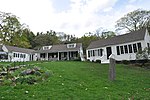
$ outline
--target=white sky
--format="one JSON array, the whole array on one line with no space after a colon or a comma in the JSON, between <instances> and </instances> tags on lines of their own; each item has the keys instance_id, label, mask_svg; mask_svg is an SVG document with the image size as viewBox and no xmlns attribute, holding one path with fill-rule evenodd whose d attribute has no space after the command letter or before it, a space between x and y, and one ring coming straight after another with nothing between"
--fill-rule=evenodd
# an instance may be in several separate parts
<instances>
[{"instance_id":1,"label":"white sky","mask_svg":"<svg viewBox=\"0 0 150 100\"><path fill-rule=\"evenodd\" d=\"M115 29L114 24L115 26L115 22L125 14L136 9L141 8L146 10L150 10L150 0L0 0L0 11L4 12L8 12L12 13L20 18L21 23L25 23L25 24L29 25L29 27L35 34L38 32L44 32L49 30L53 30L57 32L64 32L68 34L74 34L79 37L83 36L85 32L92 32L96 30L97 28L102 27L106 29L114 31Z\"/></svg>"}]
</instances>

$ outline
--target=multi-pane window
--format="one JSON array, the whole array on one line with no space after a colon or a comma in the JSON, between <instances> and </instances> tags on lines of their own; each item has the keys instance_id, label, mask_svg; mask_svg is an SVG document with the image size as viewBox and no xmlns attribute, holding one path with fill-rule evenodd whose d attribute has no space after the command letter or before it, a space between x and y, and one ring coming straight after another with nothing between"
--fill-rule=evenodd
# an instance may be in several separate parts
<instances>
[{"instance_id":1,"label":"multi-pane window","mask_svg":"<svg viewBox=\"0 0 150 100\"><path fill-rule=\"evenodd\" d=\"M102 56L102 53L103 49L99 49L95 50L89 50L88 53L88 57L98 56Z\"/></svg>"},{"instance_id":2,"label":"multi-pane window","mask_svg":"<svg viewBox=\"0 0 150 100\"><path fill-rule=\"evenodd\" d=\"M17 54L13 53L13 57L15 57L15 55Z\"/></svg>"},{"instance_id":3,"label":"multi-pane window","mask_svg":"<svg viewBox=\"0 0 150 100\"><path fill-rule=\"evenodd\" d=\"M23 58L26 58L26 55L24 54Z\"/></svg>"},{"instance_id":4,"label":"multi-pane window","mask_svg":"<svg viewBox=\"0 0 150 100\"><path fill-rule=\"evenodd\" d=\"M132 53L132 45L130 45L132 44L128 45L129 51L129 53Z\"/></svg>"},{"instance_id":5,"label":"multi-pane window","mask_svg":"<svg viewBox=\"0 0 150 100\"><path fill-rule=\"evenodd\" d=\"M142 48L141 43L137 43L138 50L142 50Z\"/></svg>"},{"instance_id":6,"label":"multi-pane window","mask_svg":"<svg viewBox=\"0 0 150 100\"><path fill-rule=\"evenodd\" d=\"M15 53L15 57L19 56L17 55L19 54Z\"/></svg>"},{"instance_id":7,"label":"multi-pane window","mask_svg":"<svg viewBox=\"0 0 150 100\"><path fill-rule=\"evenodd\" d=\"M137 49L136 44L133 44L133 50L135 54L137 51Z\"/></svg>"},{"instance_id":8,"label":"multi-pane window","mask_svg":"<svg viewBox=\"0 0 150 100\"><path fill-rule=\"evenodd\" d=\"M142 49L141 43L140 42L138 43L131 44L127 45L117 46L116 45L117 55L123 54L134 53L132 52L136 53L137 51ZM150 44L149 45L150 47Z\"/></svg>"},{"instance_id":9,"label":"multi-pane window","mask_svg":"<svg viewBox=\"0 0 150 100\"><path fill-rule=\"evenodd\" d=\"M98 56L98 50L95 50L95 56Z\"/></svg>"},{"instance_id":10,"label":"multi-pane window","mask_svg":"<svg viewBox=\"0 0 150 100\"><path fill-rule=\"evenodd\" d=\"M121 54L124 54L124 51L123 46L120 46Z\"/></svg>"},{"instance_id":11,"label":"multi-pane window","mask_svg":"<svg viewBox=\"0 0 150 100\"><path fill-rule=\"evenodd\" d=\"M90 57L90 51L88 51L88 57Z\"/></svg>"},{"instance_id":12,"label":"multi-pane window","mask_svg":"<svg viewBox=\"0 0 150 100\"><path fill-rule=\"evenodd\" d=\"M103 56L103 49L100 49L100 56Z\"/></svg>"},{"instance_id":13,"label":"multi-pane window","mask_svg":"<svg viewBox=\"0 0 150 100\"><path fill-rule=\"evenodd\" d=\"M127 45L124 45L125 54L126 53L128 53L128 49Z\"/></svg>"},{"instance_id":14,"label":"multi-pane window","mask_svg":"<svg viewBox=\"0 0 150 100\"><path fill-rule=\"evenodd\" d=\"M116 47L117 51L117 55L120 55L120 50L119 46Z\"/></svg>"},{"instance_id":15,"label":"multi-pane window","mask_svg":"<svg viewBox=\"0 0 150 100\"><path fill-rule=\"evenodd\" d=\"M147 45L148 49L150 46L150 44L148 42Z\"/></svg>"},{"instance_id":16,"label":"multi-pane window","mask_svg":"<svg viewBox=\"0 0 150 100\"><path fill-rule=\"evenodd\" d=\"M91 50L93 51L93 56L95 56L95 50Z\"/></svg>"},{"instance_id":17,"label":"multi-pane window","mask_svg":"<svg viewBox=\"0 0 150 100\"><path fill-rule=\"evenodd\" d=\"M98 49L98 56L102 56L103 54L102 55L103 49Z\"/></svg>"},{"instance_id":18,"label":"multi-pane window","mask_svg":"<svg viewBox=\"0 0 150 100\"><path fill-rule=\"evenodd\" d=\"M23 54L20 54L20 57L23 58Z\"/></svg>"},{"instance_id":19,"label":"multi-pane window","mask_svg":"<svg viewBox=\"0 0 150 100\"><path fill-rule=\"evenodd\" d=\"M67 48L75 48L76 47L76 43L72 44L67 44ZM48 48L49 49L52 47Z\"/></svg>"},{"instance_id":20,"label":"multi-pane window","mask_svg":"<svg viewBox=\"0 0 150 100\"><path fill-rule=\"evenodd\" d=\"M92 53L93 55L92 51L91 49L90 54L91 58L93 56Z\"/></svg>"}]
</instances>

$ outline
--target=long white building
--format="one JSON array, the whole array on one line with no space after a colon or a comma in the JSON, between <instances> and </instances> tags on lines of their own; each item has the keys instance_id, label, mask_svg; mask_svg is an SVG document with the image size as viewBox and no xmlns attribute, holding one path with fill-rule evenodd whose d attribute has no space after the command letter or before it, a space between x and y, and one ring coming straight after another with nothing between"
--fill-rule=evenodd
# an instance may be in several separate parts
<instances>
[{"instance_id":1,"label":"long white building","mask_svg":"<svg viewBox=\"0 0 150 100\"><path fill-rule=\"evenodd\" d=\"M14 62L17 61L22 61L20 62L25 61L36 61L37 59L37 54L33 52L35 52L35 50L22 48L12 46L4 45L0 45L0 61L10 61Z\"/></svg>"},{"instance_id":2,"label":"long white building","mask_svg":"<svg viewBox=\"0 0 150 100\"><path fill-rule=\"evenodd\" d=\"M115 55L115 59L119 61L124 60L135 60L136 58L136 54L138 50L143 49L150 46L150 36L147 29L143 28L143 29L129 33L121 35L106 39L102 39L97 41L91 42L91 43L88 47L86 51L87 59L91 61L101 60L101 63L109 63L109 57L111 54Z\"/></svg>"}]
</instances>

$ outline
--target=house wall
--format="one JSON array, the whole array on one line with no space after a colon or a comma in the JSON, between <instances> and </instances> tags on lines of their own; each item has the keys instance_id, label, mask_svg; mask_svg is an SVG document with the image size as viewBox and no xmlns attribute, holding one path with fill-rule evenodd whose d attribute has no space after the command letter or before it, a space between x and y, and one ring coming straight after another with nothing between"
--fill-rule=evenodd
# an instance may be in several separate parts
<instances>
[{"instance_id":1,"label":"house wall","mask_svg":"<svg viewBox=\"0 0 150 100\"><path fill-rule=\"evenodd\" d=\"M85 59L83 55L83 49L81 45L79 52L79 56L80 54L81 61L85 61Z\"/></svg>"},{"instance_id":2,"label":"house wall","mask_svg":"<svg viewBox=\"0 0 150 100\"><path fill-rule=\"evenodd\" d=\"M148 45L146 44L150 43L150 36L148 32L148 30L146 30L145 38L143 39L146 41L143 41L143 45L144 47L148 47Z\"/></svg>"},{"instance_id":3,"label":"house wall","mask_svg":"<svg viewBox=\"0 0 150 100\"><path fill-rule=\"evenodd\" d=\"M145 36L144 40L138 41L127 43L115 45L106 46L109 47L111 47L112 51L112 55L113 53L115 55L115 59L119 61L124 60L135 60L136 58L136 53L133 53L135 52L131 53L126 53L118 55L117 56L117 51L116 46L122 46L131 44L132 46L132 51L133 51L133 44L136 44L137 47L137 43L141 43L142 50L146 47L148 47L147 43L150 43L150 37L148 32L147 30ZM91 61L101 60L102 64L104 62L109 62L107 58L107 54L106 47L102 47L98 48L90 49L86 50L87 59ZM102 56L90 56L89 58L88 51L91 50L97 50L98 49L103 49ZM129 48L128 51L129 52ZM125 53L125 50L124 51Z\"/></svg>"},{"instance_id":4,"label":"house wall","mask_svg":"<svg viewBox=\"0 0 150 100\"><path fill-rule=\"evenodd\" d=\"M24 53L20 52L15 52L11 51L13 52L8 52L8 50L5 46L4 44L2 47L3 51L8 53L8 59L6 60L2 60L5 61L13 61L14 62L19 61L36 61L37 59L37 53L33 54ZM32 55L33 55L33 59L31 60L30 57ZM15 57L14 55L15 53Z\"/></svg>"},{"instance_id":5,"label":"house wall","mask_svg":"<svg viewBox=\"0 0 150 100\"><path fill-rule=\"evenodd\" d=\"M12 60L13 62L18 61L22 61L20 62L26 61L30 61L30 54L18 52L12 52ZM14 56L15 53L16 56ZM22 54L22 58L21 56Z\"/></svg>"}]
</instances>

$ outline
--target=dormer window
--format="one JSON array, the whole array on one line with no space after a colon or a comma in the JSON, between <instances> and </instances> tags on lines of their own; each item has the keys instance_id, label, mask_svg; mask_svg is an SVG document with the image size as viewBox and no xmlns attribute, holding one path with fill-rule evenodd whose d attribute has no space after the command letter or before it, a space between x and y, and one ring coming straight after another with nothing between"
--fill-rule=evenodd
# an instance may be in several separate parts
<instances>
[{"instance_id":1,"label":"dormer window","mask_svg":"<svg viewBox=\"0 0 150 100\"><path fill-rule=\"evenodd\" d=\"M76 47L76 43L72 44L67 44L67 48L75 48Z\"/></svg>"},{"instance_id":2,"label":"dormer window","mask_svg":"<svg viewBox=\"0 0 150 100\"><path fill-rule=\"evenodd\" d=\"M52 46L45 46L44 45L43 50L47 50L51 49Z\"/></svg>"}]
</instances>

